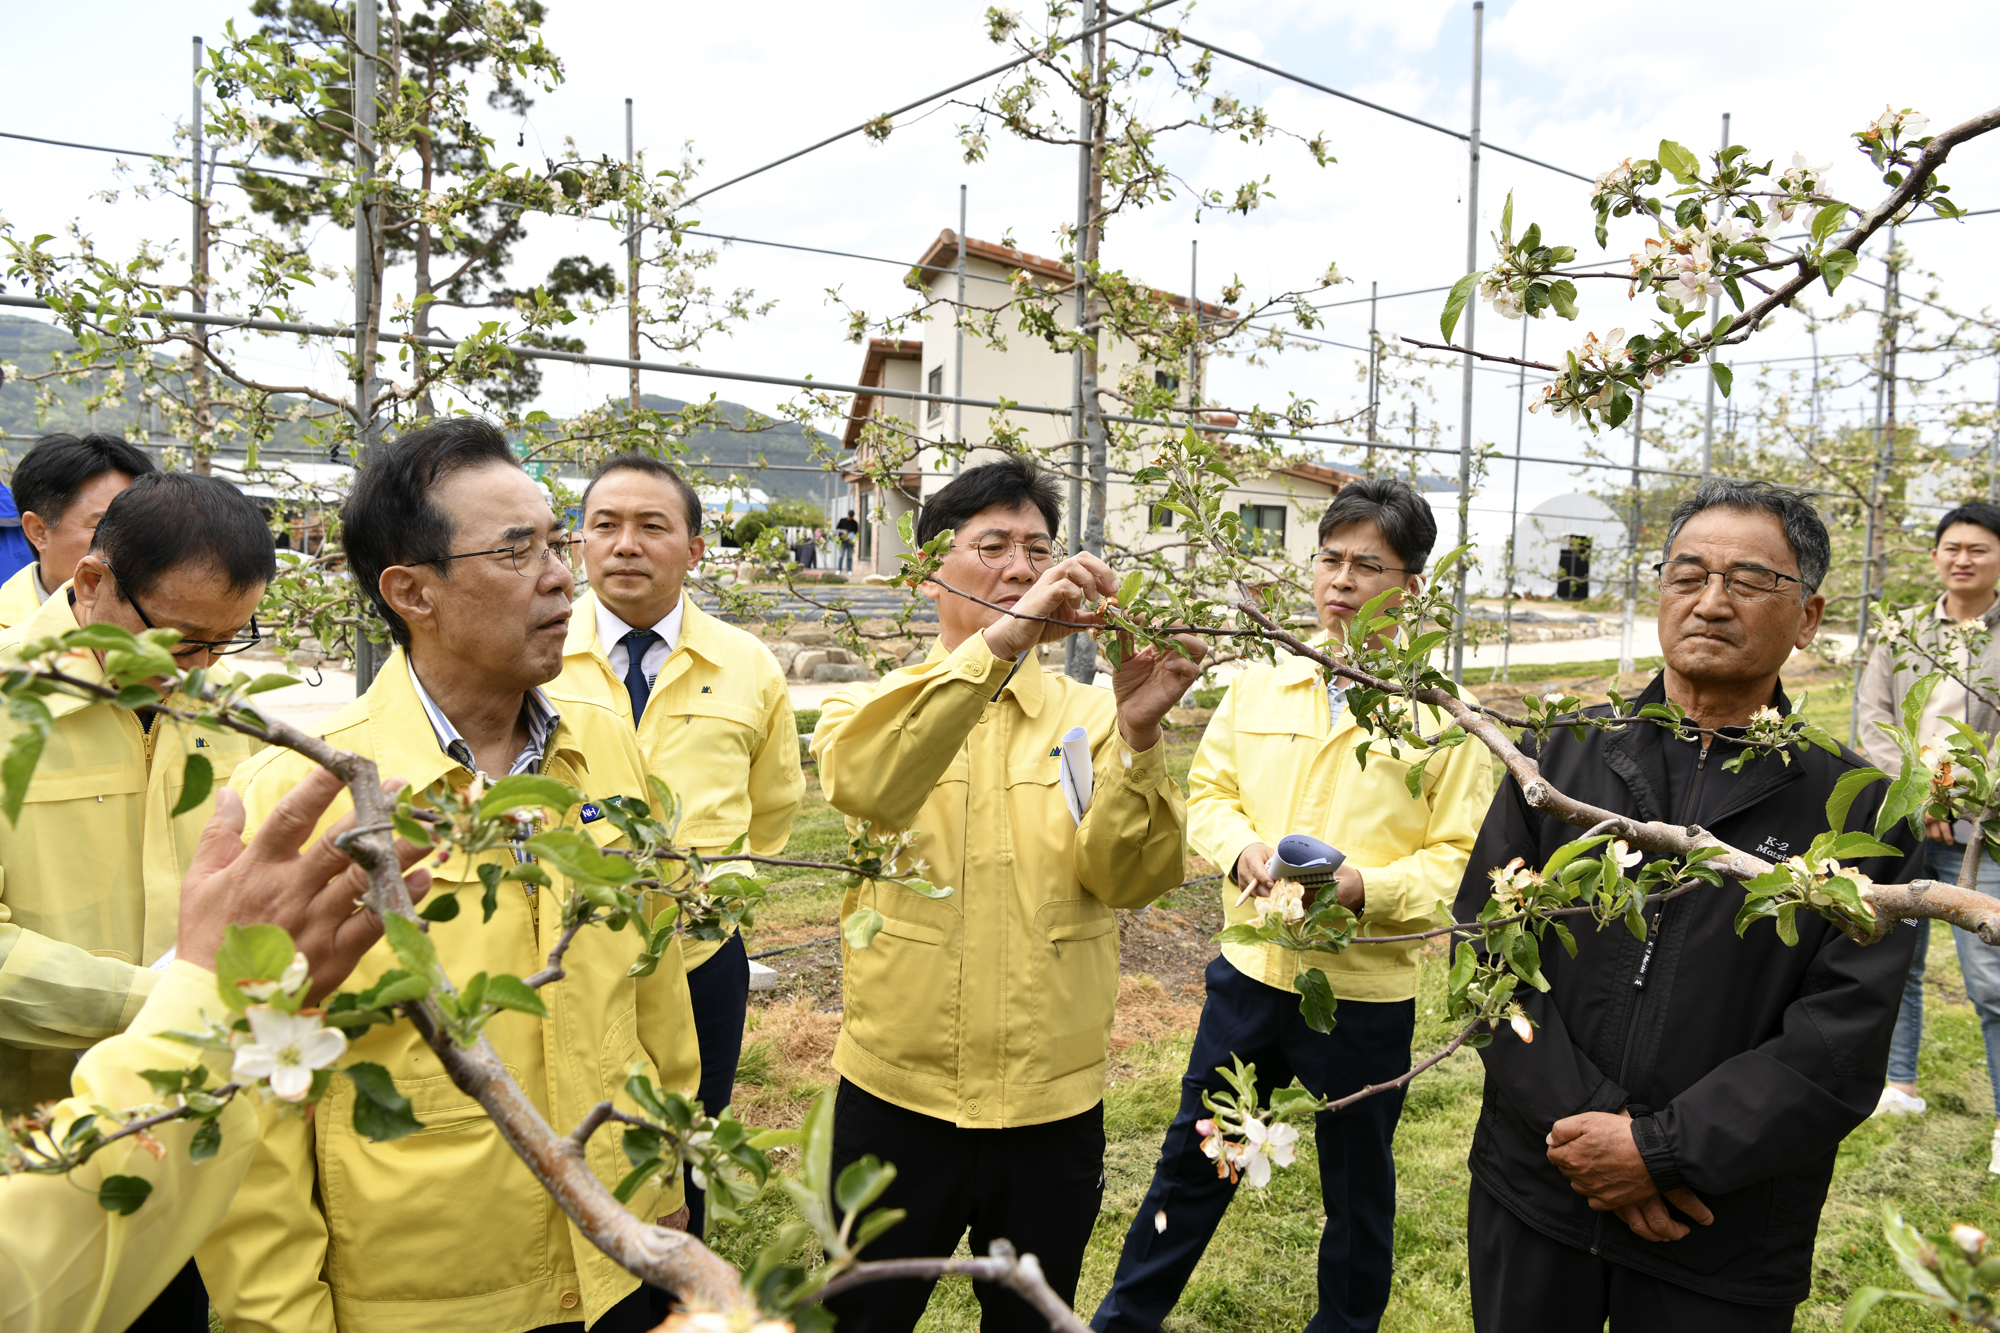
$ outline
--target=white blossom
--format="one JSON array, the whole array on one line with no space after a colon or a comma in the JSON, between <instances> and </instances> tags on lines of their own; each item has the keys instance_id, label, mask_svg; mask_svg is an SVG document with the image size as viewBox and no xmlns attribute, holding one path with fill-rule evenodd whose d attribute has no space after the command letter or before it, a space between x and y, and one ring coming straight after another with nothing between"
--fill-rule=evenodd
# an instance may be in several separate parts
<instances>
[{"instance_id":1,"label":"white blossom","mask_svg":"<svg viewBox=\"0 0 2000 1333\"><path fill-rule=\"evenodd\" d=\"M331 1064L345 1052L348 1042L341 1031L324 1027L317 1014L287 1014L268 1006L252 1005L244 1012L251 1028L251 1040L237 1049L231 1077L240 1083L268 1079L272 1093L284 1101L297 1102L304 1098L312 1084L314 1071Z\"/></svg>"},{"instance_id":2,"label":"white blossom","mask_svg":"<svg viewBox=\"0 0 2000 1333\"><path fill-rule=\"evenodd\" d=\"M268 1001L273 995L281 992L291 994L304 984L308 977L308 962L303 952L295 952L294 958L279 979L273 980L241 980L236 983L240 991L251 1001L260 1002Z\"/></svg>"},{"instance_id":3,"label":"white blossom","mask_svg":"<svg viewBox=\"0 0 2000 1333\"><path fill-rule=\"evenodd\" d=\"M1534 1034L1533 1027L1530 1021L1524 1014L1515 1013L1509 1021L1510 1027L1514 1033L1523 1043L1530 1044L1534 1041Z\"/></svg>"},{"instance_id":4,"label":"white blossom","mask_svg":"<svg viewBox=\"0 0 2000 1333\"><path fill-rule=\"evenodd\" d=\"M1643 851L1629 848L1624 840L1613 840L1611 856L1620 867L1628 869L1642 861L1644 856Z\"/></svg>"},{"instance_id":5,"label":"white blossom","mask_svg":"<svg viewBox=\"0 0 2000 1333\"><path fill-rule=\"evenodd\" d=\"M1303 887L1294 882L1282 881L1275 885L1268 896L1255 900L1255 911L1260 920L1276 915L1284 922L1296 922L1302 920L1305 914Z\"/></svg>"},{"instance_id":6,"label":"white blossom","mask_svg":"<svg viewBox=\"0 0 2000 1333\"><path fill-rule=\"evenodd\" d=\"M1952 1241L1969 1257L1976 1260L1983 1254L1988 1243L1988 1234L1977 1228L1961 1222L1953 1226L1950 1233Z\"/></svg>"}]
</instances>

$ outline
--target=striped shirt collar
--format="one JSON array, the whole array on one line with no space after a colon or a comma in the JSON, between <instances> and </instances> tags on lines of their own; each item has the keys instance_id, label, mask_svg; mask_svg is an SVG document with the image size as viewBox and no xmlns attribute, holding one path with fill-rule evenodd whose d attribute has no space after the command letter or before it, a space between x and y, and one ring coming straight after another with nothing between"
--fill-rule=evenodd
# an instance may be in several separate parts
<instances>
[{"instance_id":1,"label":"striped shirt collar","mask_svg":"<svg viewBox=\"0 0 2000 1333\"><path fill-rule=\"evenodd\" d=\"M547 746L561 720L548 697L539 686L529 690L524 697L529 733L528 743L512 763L507 776L540 772ZM430 723L441 750L456 762L475 773L479 771L469 746L455 726L430 697L414 668L414 663L406 655L412 687Z\"/></svg>"}]
</instances>

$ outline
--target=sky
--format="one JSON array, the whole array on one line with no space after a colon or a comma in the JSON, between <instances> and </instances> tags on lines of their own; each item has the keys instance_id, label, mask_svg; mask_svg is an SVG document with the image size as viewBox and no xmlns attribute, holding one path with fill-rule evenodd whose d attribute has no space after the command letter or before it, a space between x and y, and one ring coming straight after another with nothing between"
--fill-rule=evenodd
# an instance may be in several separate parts
<instances>
[{"instance_id":1,"label":"sky","mask_svg":"<svg viewBox=\"0 0 2000 1333\"><path fill-rule=\"evenodd\" d=\"M1709 152L1730 112L1732 137L1760 160L1834 162L1829 189L1866 203L1887 192L1848 137L1889 105L1921 109L1939 127L1972 117L1994 100L1989 54L2000 47L2000 6L1923 0L1920 38L1879 41L1880 7L1836 0L1812 8L1685 0L1668 26L1653 10L1559 0L1497 0L1485 10L1481 117L1485 140L1591 176L1670 137ZM567 81L518 120L493 113L487 122L522 161L537 164L571 138L584 153L623 155L625 97L634 98L636 138L658 167L690 143L711 185L1000 62L1008 53L985 40L984 3L944 0L830 6L773 0L752 11L706 6L551 0L545 37L565 61ZM856 136L713 195L697 207L707 231L883 256L891 265L736 244L711 274L717 288L748 287L777 307L685 357L698 365L852 383L862 359L827 291L878 314L908 305L902 270L942 228L956 225L959 185L968 187L969 234L1053 255L1076 198L1074 151L994 137L985 161L964 164L954 138L965 108L951 105L907 114L884 144ZM1268 174L1272 197L1248 216L1196 211L1185 197L1116 220L1108 241L1110 262L1161 287L1185 290L1191 241L1199 240L1203 296L1232 274L1252 297L1309 284L1333 261L1347 278L1316 337L1365 344L1370 282L1386 294L1450 284L1467 269L1467 153L1460 141L1220 58L1214 85L1267 107L1275 124L1326 137L1338 162L1321 169L1290 139L1254 146L1182 133L1166 152L1183 179L1226 188ZM160 152L189 113L189 38L247 22L247 4L184 0L170 6L113 1L90 7L16 5L0 55L0 131ZM1457 0L1209 0L1175 9L1186 32L1355 95L1449 126L1468 123L1474 14ZM20 233L57 232L77 218L107 254L185 235L187 210L177 203L104 198L116 158L0 139L0 211ZM1510 191L1517 219L1596 257L1584 183L1489 151L1479 181L1481 264ZM1362 397L1355 352L1328 347L1211 369L1210 397L1228 407L1277 406L1293 393L1350 412ZM1907 228L1902 237L1952 305L1975 312L2000 301L2000 272L1987 258L1999 215ZM1556 359L1588 330L1645 326L1652 311L1627 304L1623 282L1587 283L1582 319L1529 321L1528 355ZM540 220L519 252L524 278L571 252L615 259L620 239L610 228ZM2000 134L1963 146L1943 171L1962 207L2000 207ZM1512 451L1521 414L1511 370L1475 376L1474 436ZM546 366L543 406L560 414L624 392L624 371ZM1530 414L1520 435L1526 454L1574 460L1590 440L1578 427ZM1441 294L1382 301L1383 332L1436 340ZM1462 372L1435 370L1419 418L1457 446ZM787 391L662 374L646 389L688 399L709 391L768 409ZM1928 388L1933 401L1992 407L1992 361ZM1786 371L1813 350L1802 319L1790 314L1755 344ZM331 356L268 345L252 355L266 369L338 378ZM1482 350L1518 354L1524 328L1481 309L1473 335ZM1865 318L1825 328L1818 350L1829 357L1868 351L1873 331ZM1826 397L1827 420L1872 420L1873 387L1862 382ZM1529 464L1520 483L1527 499L1584 485L1561 464ZM306 301L318 316L344 322L352 297L332 283ZM1816 289L1809 303L1822 315L1879 293L1852 280L1835 299ZM1688 371L1658 392L1698 413L1704 383ZM1615 223L1605 267L1620 270L1644 232ZM595 351L621 354L623 318L580 331ZM323 234L316 250L336 266L352 261L347 235ZM1492 473L1480 504L1504 508L1511 469ZM1753 357L1739 358L1738 405L1755 400ZM1879 241L1857 276L1881 277ZM1628 458L1629 441L1604 439L1603 449ZM1162 100L1147 116L1178 114Z\"/></svg>"}]
</instances>

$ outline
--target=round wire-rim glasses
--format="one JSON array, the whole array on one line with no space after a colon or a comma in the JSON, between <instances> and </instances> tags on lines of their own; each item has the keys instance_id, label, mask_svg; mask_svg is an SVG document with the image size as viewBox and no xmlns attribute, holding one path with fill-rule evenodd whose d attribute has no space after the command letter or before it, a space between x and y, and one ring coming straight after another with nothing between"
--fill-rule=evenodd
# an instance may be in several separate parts
<instances>
[{"instance_id":1,"label":"round wire-rim glasses","mask_svg":"<svg viewBox=\"0 0 2000 1333\"><path fill-rule=\"evenodd\" d=\"M566 533L544 543L538 538L532 538L507 546L477 551L451 554L429 563L443 563L473 557L504 554L509 555L516 573L523 577L538 576L552 554L574 575L577 571L578 553L583 543L583 537Z\"/></svg>"},{"instance_id":2,"label":"round wire-rim glasses","mask_svg":"<svg viewBox=\"0 0 2000 1333\"><path fill-rule=\"evenodd\" d=\"M1692 597L1701 595L1711 578L1721 578L1726 592L1734 600L1747 603L1763 601L1782 591L1784 582L1796 583L1803 593L1808 588L1801 578L1758 567L1739 567L1726 570L1712 571L1692 561L1676 560L1654 565L1659 591L1665 596Z\"/></svg>"},{"instance_id":3,"label":"round wire-rim glasses","mask_svg":"<svg viewBox=\"0 0 2000 1333\"><path fill-rule=\"evenodd\" d=\"M1063 557L1061 544L1040 538L1016 541L996 536L986 536L977 541L961 544L961 549L971 549L989 569L1002 570L1011 565L1017 550L1023 553L1032 570L1038 574Z\"/></svg>"}]
</instances>

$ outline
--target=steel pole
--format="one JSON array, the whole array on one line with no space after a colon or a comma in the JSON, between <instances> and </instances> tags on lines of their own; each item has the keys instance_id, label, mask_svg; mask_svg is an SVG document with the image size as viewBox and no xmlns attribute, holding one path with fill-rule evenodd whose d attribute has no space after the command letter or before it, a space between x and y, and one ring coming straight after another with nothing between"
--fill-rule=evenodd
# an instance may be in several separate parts
<instances>
[{"instance_id":1,"label":"steel pole","mask_svg":"<svg viewBox=\"0 0 2000 1333\"><path fill-rule=\"evenodd\" d=\"M640 221L635 210L628 207L626 248L627 252L627 289L628 357L636 362L640 355L639 283L640 273ZM625 98L625 157L628 189L632 184L632 171L635 161L634 106L633 98ZM640 371L634 369L629 372L628 391L630 409L635 412L641 407Z\"/></svg>"},{"instance_id":2,"label":"steel pole","mask_svg":"<svg viewBox=\"0 0 2000 1333\"><path fill-rule=\"evenodd\" d=\"M1896 235L1891 227L1883 293L1883 339L1878 354L1877 393L1875 419L1877 455L1865 517L1864 557L1862 563L1856 623L1856 642L1852 673L1849 747L1859 747L1860 685L1866 662L1865 653L1870 616L1870 599L1874 592L1878 519L1887 478L1884 415L1892 365L1891 343L1895 335L1891 315L1896 303L1895 288L1897 279L1893 259Z\"/></svg>"},{"instance_id":3,"label":"steel pole","mask_svg":"<svg viewBox=\"0 0 2000 1333\"><path fill-rule=\"evenodd\" d=\"M206 312L205 254L206 250L203 175L204 137L204 113L201 83L204 39L197 35L192 38L193 63L190 160L191 168L192 225L190 258L191 270L191 299L193 310Z\"/></svg>"},{"instance_id":4,"label":"steel pole","mask_svg":"<svg viewBox=\"0 0 2000 1333\"><path fill-rule=\"evenodd\" d=\"M963 324L966 296L966 254L967 186L961 183L956 263L957 282L955 322L954 373L954 395L962 399L964 388L964 366L965 338ZM953 404L953 437L962 449L954 461L953 472L960 472L963 467L963 402Z\"/></svg>"},{"instance_id":5,"label":"steel pole","mask_svg":"<svg viewBox=\"0 0 2000 1333\"><path fill-rule=\"evenodd\" d=\"M358 184L355 217L355 407L357 427L357 467L363 464L380 435L374 403L377 382L371 362L369 332L376 311L375 290L378 278L374 262L374 220L370 189L374 167L374 132L376 121L376 55L379 40L377 0L356 0L353 66L352 117L355 129ZM364 634L357 631L354 661L357 695L367 692L380 664L378 646Z\"/></svg>"},{"instance_id":6,"label":"steel pole","mask_svg":"<svg viewBox=\"0 0 2000 1333\"><path fill-rule=\"evenodd\" d=\"M1513 468L1508 535L1505 550L1505 589L1503 597L1503 632L1500 680L1508 681L1511 655L1513 608L1516 597L1515 580L1517 571L1516 554L1519 500L1525 417L1525 364L1517 368L1517 434ZM1520 360L1526 362L1528 342L1528 322L1524 317L1522 321L1522 334Z\"/></svg>"},{"instance_id":7,"label":"steel pole","mask_svg":"<svg viewBox=\"0 0 2000 1333\"><path fill-rule=\"evenodd\" d=\"M1478 269L1478 194L1480 155L1480 112L1482 76L1483 0L1475 0L1473 7L1473 37L1467 204L1468 210L1466 271L1471 272ZM1469 495L1471 475L1475 359L1469 354L1464 357L1464 371L1458 497L1458 545L1465 546L1469 540ZM1467 588L1465 565L1461 563L1455 584L1452 677L1455 682L1463 682ZM1464 309L1464 346L1473 347L1477 299L1468 301Z\"/></svg>"},{"instance_id":8,"label":"steel pole","mask_svg":"<svg viewBox=\"0 0 2000 1333\"><path fill-rule=\"evenodd\" d=\"M1188 297L1194 324L1195 337L1190 347L1188 366L1188 402L1191 423L1193 419L1193 411L1199 407L1199 361L1201 346L1202 307L1198 297L1198 240L1191 240L1190 259L1190 279ZM2000 423L1996 423L1996 431L2000 431Z\"/></svg>"},{"instance_id":9,"label":"steel pole","mask_svg":"<svg viewBox=\"0 0 2000 1333\"><path fill-rule=\"evenodd\" d=\"M1716 384L1713 370L1715 362L1714 351L1711 345L1706 360L1708 370L1702 456L1702 478L1705 483L1712 475ZM1711 318L1710 331L1712 334L1719 321L1719 294L1711 297ZM1722 147L1725 151L1729 145L1730 113L1724 113L1722 117Z\"/></svg>"},{"instance_id":10,"label":"steel pole","mask_svg":"<svg viewBox=\"0 0 2000 1333\"><path fill-rule=\"evenodd\" d=\"M1367 438L1372 444L1377 438L1377 421L1379 401L1380 366L1377 309L1379 282L1371 281L1369 343ZM1375 468L1375 451L1371 448L1367 451L1364 472L1372 480Z\"/></svg>"},{"instance_id":11,"label":"steel pole","mask_svg":"<svg viewBox=\"0 0 2000 1333\"><path fill-rule=\"evenodd\" d=\"M1629 544L1624 596L1621 614L1621 650L1619 668L1620 674L1630 674L1636 670L1634 647L1636 623L1636 594L1641 542L1642 500L1640 465L1643 434L1643 394L1633 408L1631 495L1631 535Z\"/></svg>"},{"instance_id":12,"label":"steel pole","mask_svg":"<svg viewBox=\"0 0 2000 1333\"><path fill-rule=\"evenodd\" d=\"M1087 39L1083 44L1084 71L1079 110L1079 146L1076 225L1074 235L1074 325L1080 340L1087 323L1087 297L1086 240L1091 223L1093 142L1095 135L1094 109L1089 91L1095 79L1096 63ZM1074 554L1084 549L1084 486L1086 422L1084 353L1080 341L1073 354L1073 401L1068 502L1068 550ZM1065 644L1065 671L1071 678L1087 683L1095 680L1096 645L1089 635L1072 635ZM1100 0L1083 0L1082 24L1087 30L1096 20Z\"/></svg>"}]
</instances>

